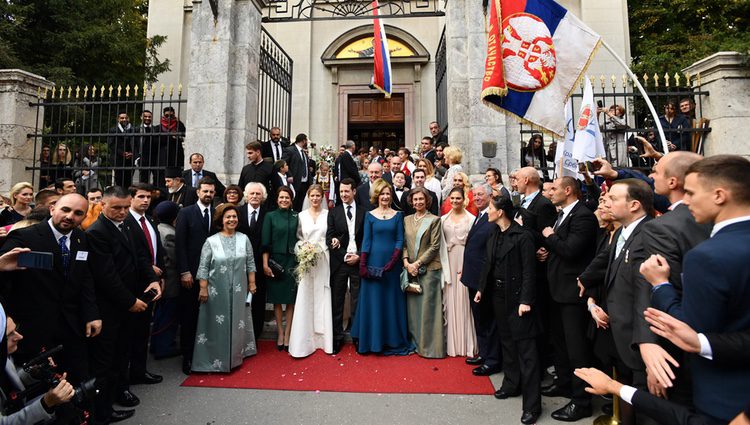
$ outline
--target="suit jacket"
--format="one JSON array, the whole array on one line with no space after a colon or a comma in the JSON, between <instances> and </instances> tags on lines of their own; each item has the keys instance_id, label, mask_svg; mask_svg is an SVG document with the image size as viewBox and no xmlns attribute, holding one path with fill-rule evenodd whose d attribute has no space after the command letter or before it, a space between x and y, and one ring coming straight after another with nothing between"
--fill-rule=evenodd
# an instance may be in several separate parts
<instances>
[{"instance_id":1,"label":"suit jacket","mask_svg":"<svg viewBox=\"0 0 750 425\"><path fill-rule=\"evenodd\" d=\"M495 271L496 259L504 259L505 269L499 272L505 282L503 289L505 294L508 322L512 338L517 340L537 337L541 329L538 321L535 303L536 299L536 250L532 236L529 230L524 228L513 221L510 226L503 235L502 244L498 252L497 247L497 241L501 234L500 228L494 224L485 246L486 259L480 275L478 290L485 295L489 285L495 285ZM520 318L517 312L520 304L532 305L531 311ZM492 290L498 290L495 286Z\"/></svg>"},{"instance_id":2,"label":"suit jacket","mask_svg":"<svg viewBox=\"0 0 750 425\"><path fill-rule=\"evenodd\" d=\"M413 214L413 208L409 205L407 201L410 191L406 186L403 189L402 195L400 199L396 196L394 187L394 192L392 198L392 202L391 206L394 210L403 212L405 216L408 215Z\"/></svg>"},{"instance_id":3,"label":"suit jacket","mask_svg":"<svg viewBox=\"0 0 750 425\"><path fill-rule=\"evenodd\" d=\"M523 226L531 229L534 236L537 247L541 247L545 243L541 233L544 228L554 226L557 216L557 212L554 205L548 199L544 197L540 191L534 198L526 208L519 208L518 211L523 220Z\"/></svg>"},{"instance_id":4,"label":"suit jacket","mask_svg":"<svg viewBox=\"0 0 750 425\"><path fill-rule=\"evenodd\" d=\"M487 213L473 224L468 233L465 246L463 272L461 278L461 282L467 287L478 291L480 287L480 275L485 265L486 259L486 244L493 227L497 227L493 223L489 223Z\"/></svg>"},{"instance_id":5,"label":"suit jacket","mask_svg":"<svg viewBox=\"0 0 750 425\"><path fill-rule=\"evenodd\" d=\"M135 302L136 297L142 292L147 283L155 281L156 277L153 271L147 254L139 251L137 243L133 238L131 223L126 220L127 234L123 233L108 219L102 214L89 228L87 232L94 254L92 265L92 269L95 273L95 279L98 303L104 319L123 316ZM134 230L140 231L140 227Z\"/></svg>"},{"instance_id":6,"label":"suit jacket","mask_svg":"<svg viewBox=\"0 0 750 425\"><path fill-rule=\"evenodd\" d=\"M727 225L710 238L688 252L683 261L683 293L681 299L673 285L662 286L653 291L651 303L656 308L666 312L684 321L695 330L704 334L741 332L750 328L750 229L750 220ZM750 370L746 362L740 367L733 367L697 356L692 356L690 365L693 379L694 406L700 411L728 422L742 409L750 398Z\"/></svg>"},{"instance_id":7,"label":"suit jacket","mask_svg":"<svg viewBox=\"0 0 750 425\"><path fill-rule=\"evenodd\" d=\"M182 208L179 212L176 223L175 232L175 238L177 262L177 270L179 274L190 272L195 277L199 265L201 250L207 238L216 232L212 229L211 231L204 225L202 212L198 204ZM213 220L214 208L210 207L211 220Z\"/></svg>"},{"instance_id":8,"label":"suit jacket","mask_svg":"<svg viewBox=\"0 0 750 425\"><path fill-rule=\"evenodd\" d=\"M361 185L357 188L355 198L357 205L363 208L367 211L370 211L376 208L376 205L372 204L370 200L370 182L368 181Z\"/></svg>"},{"instance_id":9,"label":"suit jacket","mask_svg":"<svg viewBox=\"0 0 750 425\"><path fill-rule=\"evenodd\" d=\"M133 126L123 132L118 125L114 127L109 129L109 135L107 139L107 143L110 154L110 158L114 166L133 166L137 153L134 145ZM125 159L122 155L126 152L130 152L134 155L129 159Z\"/></svg>"},{"instance_id":10,"label":"suit jacket","mask_svg":"<svg viewBox=\"0 0 750 425\"><path fill-rule=\"evenodd\" d=\"M215 198L221 199L222 198L225 187L214 172L203 169L202 172L203 177L207 177L212 179L216 183L215 190ZM183 170L182 177L185 183L189 188L192 187L192 180L193 170L191 169Z\"/></svg>"},{"instance_id":11,"label":"suit jacket","mask_svg":"<svg viewBox=\"0 0 750 425\"><path fill-rule=\"evenodd\" d=\"M151 266L150 250L145 235L139 222L129 213L125 220L128 225L133 236L133 240L137 249L139 249L141 255L147 257ZM161 238L157 225L152 219L146 216L146 220L150 223L156 236L156 251L155 253L156 261L155 265L162 270L164 269L164 249L162 245ZM155 280L159 280L154 274ZM146 283L154 282L152 280Z\"/></svg>"},{"instance_id":12,"label":"suit jacket","mask_svg":"<svg viewBox=\"0 0 750 425\"><path fill-rule=\"evenodd\" d=\"M688 408L682 405L655 396L644 390L636 390L631 400L634 408L637 412L642 413L655 420L661 425L710 425L715 422L699 414L693 412Z\"/></svg>"},{"instance_id":13,"label":"suit jacket","mask_svg":"<svg viewBox=\"0 0 750 425\"><path fill-rule=\"evenodd\" d=\"M710 333L706 335L712 350L712 354L713 360L719 364L730 366L744 366L747 362L747 355L750 350L750 327L738 332L728 333Z\"/></svg>"},{"instance_id":14,"label":"suit jacket","mask_svg":"<svg viewBox=\"0 0 750 425\"><path fill-rule=\"evenodd\" d=\"M302 158L296 145L297 144L291 144L284 152L283 158L289 167L289 171L287 175L293 178L293 182L292 183L298 195L302 190L302 179L307 171L307 184L309 184L313 181L314 174L310 169L310 158L306 153L307 162L305 163Z\"/></svg>"},{"instance_id":15,"label":"suit jacket","mask_svg":"<svg viewBox=\"0 0 750 425\"><path fill-rule=\"evenodd\" d=\"M383 180L387 181L392 187L393 185L392 179L393 175L393 172L384 173L382 175ZM404 187L412 187L412 180L411 176L405 176L405 183Z\"/></svg>"},{"instance_id":16,"label":"suit jacket","mask_svg":"<svg viewBox=\"0 0 750 425\"><path fill-rule=\"evenodd\" d=\"M423 158L428 159L426 160L430 161L433 165L436 159L436 154L435 149L431 149L431 150L423 155Z\"/></svg>"},{"instance_id":17,"label":"suit jacket","mask_svg":"<svg viewBox=\"0 0 750 425\"><path fill-rule=\"evenodd\" d=\"M195 204L198 200L196 189L188 184L183 184L183 186L177 191L173 193L167 193L167 199L175 203L181 207L184 207Z\"/></svg>"},{"instance_id":18,"label":"suit jacket","mask_svg":"<svg viewBox=\"0 0 750 425\"><path fill-rule=\"evenodd\" d=\"M162 137L160 137L160 132L161 126L145 126L142 124L134 128L134 133L135 147L137 152L136 156L141 157L140 166L153 166L166 165L166 152L163 151Z\"/></svg>"},{"instance_id":19,"label":"suit jacket","mask_svg":"<svg viewBox=\"0 0 750 425\"><path fill-rule=\"evenodd\" d=\"M244 191L246 185L251 182L255 182L263 184L270 193L270 188L271 190L270 180L275 173L273 171L273 164L270 159L265 159L258 164L247 164L242 168L239 179L238 184L243 191Z\"/></svg>"},{"instance_id":20,"label":"suit jacket","mask_svg":"<svg viewBox=\"0 0 750 425\"><path fill-rule=\"evenodd\" d=\"M261 152L262 158L269 158L272 163L274 159L273 150L273 142L269 140L261 143ZM290 146L290 142L285 140L280 140L281 155L283 158L284 150Z\"/></svg>"},{"instance_id":21,"label":"suit jacket","mask_svg":"<svg viewBox=\"0 0 750 425\"><path fill-rule=\"evenodd\" d=\"M255 225L250 227L248 213L249 208L248 204L244 204L239 208L238 215L239 222L237 231L246 235L250 241L253 251L256 268L261 273L256 273L256 278L260 275L262 275L262 245L261 241L263 222L268 208L263 205L260 206L258 212Z\"/></svg>"},{"instance_id":22,"label":"suit jacket","mask_svg":"<svg viewBox=\"0 0 750 425\"><path fill-rule=\"evenodd\" d=\"M75 228L70 234L70 245L69 268L67 278L63 266L62 254L48 221L46 220L38 224L9 233L2 248L2 254L17 247L26 247L34 251L53 253L53 270L29 269L4 273L0 286L2 290L2 303L8 314L23 326L24 341L19 345L17 357L26 359L39 353L43 347L50 348L55 346L56 339L61 333L84 338L85 323L101 318L97 304L90 265L93 258L92 249L86 234Z\"/></svg>"},{"instance_id":23,"label":"suit jacket","mask_svg":"<svg viewBox=\"0 0 750 425\"><path fill-rule=\"evenodd\" d=\"M586 301L578 296L579 292L576 280L594 258L598 225L596 217L580 200L553 234L546 238L545 244L549 252L547 263L547 277L549 282L550 294L554 302L578 304ZM524 217L524 227L527 225Z\"/></svg>"},{"instance_id":24,"label":"suit jacket","mask_svg":"<svg viewBox=\"0 0 750 425\"><path fill-rule=\"evenodd\" d=\"M338 196L338 186L340 182L346 178L350 178L353 179L355 183L354 187L361 185L361 178L358 171L357 166L352 155L347 152L344 152L336 158L334 170L334 180L337 188L336 192Z\"/></svg>"},{"instance_id":25,"label":"suit jacket","mask_svg":"<svg viewBox=\"0 0 750 425\"><path fill-rule=\"evenodd\" d=\"M336 206L328 215L328 225L326 235L326 243L329 248L330 256L330 260L331 274L338 270L341 265L344 264L344 259L349 243L349 236L345 206L342 204ZM366 210L358 204L355 209L355 224L354 229L357 254L360 254L363 235L363 231L362 227ZM340 247L335 249L331 247L331 240L334 238L338 239L340 243Z\"/></svg>"}]
</instances>

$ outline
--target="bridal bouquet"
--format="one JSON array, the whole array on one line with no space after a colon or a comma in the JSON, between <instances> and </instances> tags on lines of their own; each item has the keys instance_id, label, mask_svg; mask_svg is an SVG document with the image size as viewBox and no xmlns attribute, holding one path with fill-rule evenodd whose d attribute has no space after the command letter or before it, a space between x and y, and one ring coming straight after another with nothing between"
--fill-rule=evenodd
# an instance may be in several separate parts
<instances>
[{"instance_id":1,"label":"bridal bouquet","mask_svg":"<svg viewBox=\"0 0 750 425\"><path fill-rule=\"evenodd\" d=\"M297 281L301 280L302 276L312 270L316 265L318 260L318 256L322 251L319 245L306 241L298 241L295 246L294 250L296 258L298 264L295 270L295 274L297 275Z\"/></svg>"}]
</instances>

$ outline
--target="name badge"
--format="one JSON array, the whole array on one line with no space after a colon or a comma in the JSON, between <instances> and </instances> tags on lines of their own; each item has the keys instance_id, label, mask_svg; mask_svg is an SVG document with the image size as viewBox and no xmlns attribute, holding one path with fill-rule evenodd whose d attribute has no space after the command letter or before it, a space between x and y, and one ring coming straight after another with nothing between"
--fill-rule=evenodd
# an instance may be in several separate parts
<instances>
[{"instance_id":1,"label":"name badge","mask_svg":"<svg viewBox=\"0 0 750 425\"><path fill-rule=\"evenodd\" d=\"M79 261L86 261L88 257L88 252L86 251L78 251L76 255L76 260Z\"/></svg>"}]
</instances>

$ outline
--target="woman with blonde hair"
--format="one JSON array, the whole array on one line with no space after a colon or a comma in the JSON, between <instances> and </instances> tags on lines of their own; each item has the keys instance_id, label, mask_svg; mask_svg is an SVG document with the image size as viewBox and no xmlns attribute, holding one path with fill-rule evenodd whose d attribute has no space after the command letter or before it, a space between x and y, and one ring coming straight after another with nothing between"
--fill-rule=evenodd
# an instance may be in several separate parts
<instances>
[{"instance_id":1,"label":"woman with blonde hair","mask_svg":"<svg viewBox=\"0 0 750 425\"><path fill-rule=\"evenodd\" d=\"M472 214L476 216L478 212L473 201L473 193L470 185L468 176L462 172L456 172L453 177L453 185L450 189L457 188L461 188L464 193L464 207ZM450 200L446 195L446 197L441 205L440 211L441 217L451 211L452 207L451 206Z\"/></svg>"},{"instance_id":2,"label":"woman with blonde hair","mask_svg":"<svg viewBox=\"0 0 750 425\"><path fill-rule=\"evenodd\" d=\"M11 225L26 218L32 209L30 205L33 201L33 186L27 182L21 182L14 185L9 193L10 203L10 208L4 209L0 214L0 226L6 226Z\"/></svg>"},{"instance_id":3,"label":"woman with blonde hair","mask_svg":"<svg viewBox=\"0 0 750 425\"><path fill-rule=\"evenodd\" d=\"M50 172L51 181L54 183L56 179L63 178L72 179L72 166L73 160L71 152L66 143L60 142L57 146L52 157Z\"/></svg>"},{"instance_id":4,"label":"woman with blonde hair","mask_svg":"<svg viewBox=\"0 0 750 425\"><path fill-rule=\"evenodd\" d=\"M461 164L463 153L460 149L454 146L448 146L443 151L445 159L446 165L448 168L441 182L442 192L441 199L447 199L449 191L453 188L454 176L455 174L463 171Z\"/></svg>"},{"instance_id":5,"label":"woman with blonde hair","mask_svg":"<svg viewBox=\"0 0 750 425\"><path fill-rule=\"evenodd\" d=\"M432 192L437 196L438 202L442 201L442 189L440 180L435 177L435 170L433 164L428 160L424 158L419 158L416 163L416 168L421 169L425 171L426 177L424 187Z\"/></svg>"}]
</instances>

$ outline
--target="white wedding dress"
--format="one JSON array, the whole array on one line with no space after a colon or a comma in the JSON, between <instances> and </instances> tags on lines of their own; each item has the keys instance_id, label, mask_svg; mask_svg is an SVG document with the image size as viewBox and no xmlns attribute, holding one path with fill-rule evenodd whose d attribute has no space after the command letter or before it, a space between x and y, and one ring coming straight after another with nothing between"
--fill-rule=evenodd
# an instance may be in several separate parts
<instances>
[{"instance_id":1,"label":"white wedding dress","mask_svg":"<svg viewBox=\"0 0 750 425\"><path fill-rule=\"evenodd\" d=\"M294 315L292 322L289 344L289 352L292 357L307 357L317 349L321 348L327 353L333 353L333 334L329 254L325 239L327 224L328 210L323 209L315 222L307 209L299 214L298 234L300 239L317 245L322 249L315 267L309 272L301 277L297 291Z\"/></svg>"}]
</instances>

